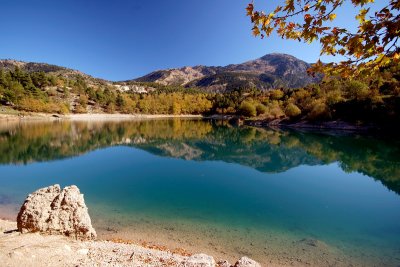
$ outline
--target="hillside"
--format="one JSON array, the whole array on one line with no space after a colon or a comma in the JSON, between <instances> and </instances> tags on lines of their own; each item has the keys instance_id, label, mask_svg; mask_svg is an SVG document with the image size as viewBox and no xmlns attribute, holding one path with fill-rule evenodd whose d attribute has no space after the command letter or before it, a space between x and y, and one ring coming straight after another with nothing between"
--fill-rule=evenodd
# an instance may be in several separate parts
<instances>
[{"instance_id":1,"label":"hillside","mask_svg":"<svg viewBox=\"0 0 400 267\"><path fill-rule=\"evenodd\" d=\"M394 63L380 70L380 73L371 77L361 77L357 79L345 79L338 77L327 78L324 82L311 83L319 79L307 76L306 71L310 65L291 56L279 54L270 54L258 59L239 64L222 67L210 67L200 66L154 72L144 77L134 80L118 82L113 82L95 78L75 70L42 63L29 63L12 60L0 60L0 104L18 112L71 113L94 113L187 114L217 114L241 116L255 120L257 124L307 122L316 124L328 121L342 121L359 126L371 127L378 125L385 128L398 128L400 116L400 65Z\"/></svg>"},{"instance_id":2,"label":"hillside","mask_svg":"<svg viewBox=\"0 0 400 267\"><path fill-rule=\"evenodd\" d=\"M320 77L314 78L307 74L307 70L311 65L290 55L273 53L275 54L268 54L260 58L239 64L233 64L223 67L209 67L205 66L185 67L181 68L156 71L132 81L141 82L153 82L165 85L176 85L188 87L196 87L204 89L208 91L230 91L240 88L255 88L263 90L282 87L285 88L293 88L302 87L308 84L320 81Z\"/></svg>"},{"instance_id":3,"label":"hillside","mask_svg":"<svg viewBox=\"0 0 400 267\"><path fill-rule=\"evenodd\" d=\"M144 86L143 83L153 83L166 86L178 86L188 88L196 88L203 91L212 92L220 92L254 88L265 90L276 88L295 88L302 87L308 84L320 81L320 78L313 78L307 74L307 70L311 65L290 55L282 54L269 54L260 58L239 64L232 64L224 67L202 66L187 67L155 71L142 77L126 81L109 81L93 77L80 71L54 65L44 63L26 62L9 59L4 60L0 60L0 69L11 71L17 67L23 71L30 73L37 72L42 72L67 79L73 79L78 76L84 79L86 83L93 86L100 85L111 86L120 91L131 91L139 93L146 93L155 89L150 86Z\"/></svg>"},{"instance_id":4,"label":"hillside","mask_svg":"<svg viewBox=\"0 0 400 267\"><path fill-rule=\"evenodd\" d=\"M306 71L310 65L292 56L281 54L270 54L258 59L239 64L234 64L223 67L215 67L199 66L157 71L140 78L126 81L110 81L93 77L80 71L46 63L26 62L9 59L0 60L0 104L22 111L57 113L96 113L107 112L165 114L194 114L214 112L212 106L219 107L218 101L210 100L207 94L211 92L230 92L238 90L256 88L264 90L280 87L286 88L299 87L317 80L307 76ZM235 109L237 109L241 101L237 101Z\"/></svg>"},{"instance_id":5,"label":"hillside","mask_svg":"<svg viewBox=\"0 0 400 267\"><path fill-rule=\"evenodd\" d=\"M19 61L11 59L6 59L4 60L0 60L0 70L7 71L12 71L18 68L22 71L29 73L43 72L43 73L68 80L73 80L80 79L84 81L88 86L107 86L117 91L129 91L141 93L146 93L153 88L147 88L139 85L133 84L128 85L123 82L115 82L103 79L93 77L87 74L80 71L60 66L45 63L29 62Z\"/></svg>"},{"instance_id":6,"label":"hillside","mask_svg":"<svg viewBox=\"0 0 400 267\"><path fill-rule=\"evenodd\" d=\"M0 69L12 71L17 67L22 70L28 72L38 72L51 73L57 76L61 76L67 78L72 78L79 75L88 79L94 79L94 78L80 71L71 69L64 67L59 66L45 63L29 62L20 61L9 59L0 60ZM96 79L100 81L102 79Z\"/></svg>"}]
</instances>

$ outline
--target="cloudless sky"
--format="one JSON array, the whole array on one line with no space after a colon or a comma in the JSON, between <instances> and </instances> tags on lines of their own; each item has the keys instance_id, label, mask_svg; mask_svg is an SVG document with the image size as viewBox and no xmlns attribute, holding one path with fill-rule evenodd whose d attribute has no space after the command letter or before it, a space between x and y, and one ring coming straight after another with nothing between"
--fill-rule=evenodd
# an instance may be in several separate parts
<instances>
[{"instance_id":1,"label":"cloudless sky","mask_svg":"<svg viewBox=\"0 0 400 267\"><path fill-rule=\"evenodd\" d=\"M26 61L43 62L77 69L93 76L113 80L124 80L138 77L159 69L198 65L225 65L242 62L260 57L266 54L275 52L291 54L307 62L315 62L319 57L320 43L310 45L293 41L287 41L275 36L262 40L251 35L251 24L244 9L251 0L111 0L107 1L95 0L5 0L1 2L0 27L0 59L9 58ZM346 6L342 14L338 14L339 22L348 26L354 26L351 6ZM261 7L270 9L283 1L257 0Z\"/></svg>"}]
</instances>

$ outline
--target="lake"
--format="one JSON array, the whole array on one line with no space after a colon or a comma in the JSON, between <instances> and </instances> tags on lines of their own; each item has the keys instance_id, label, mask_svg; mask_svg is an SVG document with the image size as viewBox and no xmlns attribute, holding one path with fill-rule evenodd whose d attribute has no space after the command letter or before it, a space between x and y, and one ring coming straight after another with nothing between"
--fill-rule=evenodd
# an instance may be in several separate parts
<instances>
[{"instance_id":1,"label":"lake","mask_svg":"<svg viewBox=\"0 0 400 267\"><path fill-rule=\"evenodd\" d=\"M54 184L78 186L83 194L99 238L112 240L121 239L147 245L165 246L173 250L208 253L217 259L228 259L233 262L244 254L264 264L282 265L347 266L351 265L378 266L400 266L400 140L388 137L382 138L360 134L295 131L246 127L234 127L222 121L180 119L110 122L0 122L0 217L15 220L19 208L28 194L40 188Z\"/></svg>"}]
</instances>

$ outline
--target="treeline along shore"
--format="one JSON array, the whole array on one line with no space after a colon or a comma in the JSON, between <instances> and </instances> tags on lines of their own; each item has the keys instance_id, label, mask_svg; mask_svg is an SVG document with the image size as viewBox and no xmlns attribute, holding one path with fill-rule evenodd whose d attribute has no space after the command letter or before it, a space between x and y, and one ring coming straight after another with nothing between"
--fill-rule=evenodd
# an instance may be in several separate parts
<instances>
[{"instance_id":1,"label":"treeline along shore","mask_svg":"<svg viewBox=\"0 0 400 267\"><path fill-rule=\"evenodd\" d=\"M235 117L266 124L317 125L333 125L325 122L339 121L345 123L340 125L350 125L390 128L396 128L400 119L400 66L393 65L381 69L380 74L372 77L346 79L336 77L323 79L318 83L309 84L299 88L290 88L284 87L263 89L239 84L233 89L218 91L196 87L190 88L180 85L165 85L155 82L146 82L128 81L124 85L90 77L79 72L66 74L57 72L29 71L21 69L17 66L13 69L0 68L0 113L4 115L21 115L41 113L56 114L129 114L174 115L218 115Z\"/></svg>"}]
</instances>

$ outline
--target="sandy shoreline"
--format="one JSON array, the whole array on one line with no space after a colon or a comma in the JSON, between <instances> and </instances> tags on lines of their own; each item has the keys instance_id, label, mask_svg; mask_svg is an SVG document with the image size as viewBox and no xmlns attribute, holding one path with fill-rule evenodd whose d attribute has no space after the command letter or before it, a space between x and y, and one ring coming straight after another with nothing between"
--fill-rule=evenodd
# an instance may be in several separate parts
<instances>
[{"instance_id":1,"label":"sandy shoreline","mask_svg":"<svg viewBox=\"0 0 400 267\"><path fill-rule=\"evenodd\" d=\"M21 234L15 231L16 227L16 222L0 220L0 262L5 266L161 266L165 263L170 263L163 266L184 266L184 263L189 259L188 255L182 255L168 251L163 251L155 249L142 247L132 244L124 244L102 241L79 241L56 235L50 236L36 234Z\"/></svg>"},{"instance_id":2,"label":"sandy shoreline","mask_svg":"<svg viewBox=\"0 0 400 267\"><path fill-rule=\"evenodd\" d=\"M167 266L200 267L225 266L220 264L212 257L205 254L190 254L183 250L169 250L164 247L147 246L128 243L106 241L81 241L68 238L58 235L43 235L36 233L22 234L16 231L16 222L0 220L0 261L3 266L134 266L138 267L145 266Z\"/></svg>"},{"instance_id":3,"label":"sandy shoreline","mask_svg":"<svg viewBox=\"0 0 400 267\"><path fill-rule=\"evenodd\" d=\"M91 121L95 122L116 121L152 120L159 119L171 119L176 118L185 119L200 119L202 118L227 121L236 117L231 115L215 115L207 116L191 114L180 115L166 114L121 114L99 113L69 114L62 115L58 114L23 112L15 111L11 113L3 113L0 109L0 123L5 122L37 122L60 121ZM247 119L242 123L248 126L266 128L281 128L301 130L319 131L330 132L334 131L351 133L380 131L384 128L377 127L376 125L366 125L362 126L341 121L328 121L320 123L312 123L304 121L292 123L285 123L274 121L270 122L254 119Z\"/></svg>"},{"instance_id":4,"label":"sandy shoreline","mask_svg":"<svg viewBox=\"0 0 400 267\"><path fill-rule=\"evenodd\" d=\"M88 114L72 114L62 115L56 114L38 113L16 114L0 114L0 122L3 121L53 121L58 120L81 121L103 121L114 120L121 121L126 120L153 119L179 118L202 118L202 115L176 115L154 114L108 114L98 113Z\"/></svg>"},{"instance_id":5,"label":"sandy shoreline","mask_svg":"<svg viewBox=\"0 0 400 267\"><path fill-rule=\"evenodd\" d=\"M242 252L232 251L229 243L242 237L233 232L224 234L233 235L224 241L217 238L211 239L209 229L196 229L199 235L193 235L191 227L187 229L184 225L174 225L182 230L184 235L165 230L165 224L147 229L139 224L132 228L104 228L105 225L96 227L98 237L97 241L78 241L69 239L62 236L54 236L35 234L22 234L11 231L16 229L16 222L12 219L8 220L7 216L1 216L0 223L0 262L5 262L7 266L43 266L43 262L37 261L32 264L22 261L19 256L38 257L38 254L49 255L58 261L63 263L62 266L185 266L182 262L188 259L188 256L203 253L212 257L217 262L226 260L233 264L242 256L248 256L259 262L263 266L355 266L390 266L386 260L375 258L374 255L364 255L364 259L348 255L339 249L316 239L310 238L292 240L291 236L282 233L278 236L272 235L264 247L259 247L259 243L253 241L249 246L237 248ZM144 261L131 262L129 258L132 253L145 256ZM82 258L78 251L82 249L90 251ZM64 247L70 247L78 258L69 254L70 250L64 251ZM265 254L261 259L255 250L264 250ZM249 239L257 240L257 236L249 233ZM54 263L46 266L61 266ZM170 265L164 265L163 262L170 262ZM22 254L18 254L20 250Z\"/></svg>"}]
</instances>

